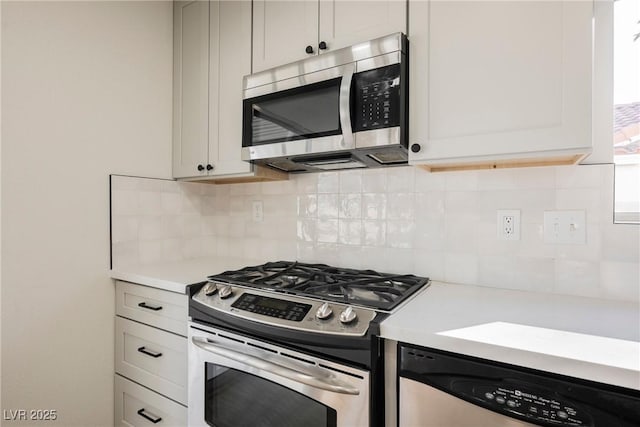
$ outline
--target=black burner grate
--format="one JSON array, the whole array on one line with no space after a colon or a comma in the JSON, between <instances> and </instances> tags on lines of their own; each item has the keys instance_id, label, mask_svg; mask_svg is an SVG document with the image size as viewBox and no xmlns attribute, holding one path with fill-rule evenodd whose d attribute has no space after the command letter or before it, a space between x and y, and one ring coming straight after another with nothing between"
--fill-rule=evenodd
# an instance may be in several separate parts
<instances>
[{"instance_id":1,"label":"black burner grate","mask_svg":"<svg viewBox=\"0 0 640 427\"><path fill-rule=\"evenodd\" d=\"M221 282L270 290L279 292L311 297L350 304L354 304L384 310L390 310L428 283L430 279L411 275L401 275L382 273L371 270L360 270L334 267L323 264L312 264L284 261L278 261L222 273L217 275L209 276L209 279Z\"/></svg>"}]
</instances>

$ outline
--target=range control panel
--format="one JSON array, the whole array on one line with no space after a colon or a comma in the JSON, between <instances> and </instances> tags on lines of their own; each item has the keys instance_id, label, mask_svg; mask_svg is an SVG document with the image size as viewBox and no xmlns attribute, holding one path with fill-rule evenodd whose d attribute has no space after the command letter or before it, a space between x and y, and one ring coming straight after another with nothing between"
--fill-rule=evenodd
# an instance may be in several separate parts
<instances>
[{"instance_id":1,"label":"range control panel","mask_svg":"<svg viewBox=\"0 0 640 427\"><path fill-rule=\"evenodd\" d=\"M244 293L231 305L232 307L276 318L298 322L302 321L311 308L311 304L304 304L273 298L248 293Z\"/></svg>"},{"instance_id":2,"label":"range control panel","mask_svg":"<svg viewBox=\"0 0 640 427\"><path fill-rule=\"evenodd\" d=\"M590 426L591 422L589 417L580 413L579 409L569 402L560 400L552 396L547 396L540 393L520 387L510 387L503 384L498 385L492 384L481 384L475 381L462 380L453 383L453 389L482 402L487 406L499 412L507 412L531 419L532 421L561 426Z\"/></svg>"},{"instance_id":3,"label":"range control panel","mask_svg":"<svg viewBox=\"0 0 640 427\"><path fill-rule=\"evenodd\" d=\"M400 64L394 64L388 66L358 73L354 75L355 106L352 110L352 118L353 130L357 132L382 128L400 126L401 89L400 80Z\"/></svg>"}]
</instances>

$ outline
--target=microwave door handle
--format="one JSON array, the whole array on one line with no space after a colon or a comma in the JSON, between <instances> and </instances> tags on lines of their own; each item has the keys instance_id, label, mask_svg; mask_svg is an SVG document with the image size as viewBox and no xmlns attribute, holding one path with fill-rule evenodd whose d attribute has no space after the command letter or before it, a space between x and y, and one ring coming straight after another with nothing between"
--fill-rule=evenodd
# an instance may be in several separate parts
<instances>
[{"instance_id":1,"label":"microwave door handle","mask_svg":"<svg viewBox=\"0 0 640 427\"><path fill-rule=\"evenodd\" d=\"M249 354L240 352L210 339L196 337L192 337L193 344L202 349L209 352L276 375L285 378L320 389L342 394L355 395L359 395L360 391L346 383L337 380L332 378L320 378L309 372L303 372L303 366L298 370L285 367L271 361L273 358L270 354L266 353L259 358Z\"/></svg>"},{"instance_id":2,"label":"microwave door handle","mask_svg":"<svg viewBox=\"0 0 640 427\"><path fill-rule=\"evenodd\" d=\"M354 139L351 124L351 115L350 111L351 99L351 89L355 67L353 64L347 64L344 68L340 85L339 102L339 115L343 138L343 149L355 148Z\"/></svg>"}]
</instances>

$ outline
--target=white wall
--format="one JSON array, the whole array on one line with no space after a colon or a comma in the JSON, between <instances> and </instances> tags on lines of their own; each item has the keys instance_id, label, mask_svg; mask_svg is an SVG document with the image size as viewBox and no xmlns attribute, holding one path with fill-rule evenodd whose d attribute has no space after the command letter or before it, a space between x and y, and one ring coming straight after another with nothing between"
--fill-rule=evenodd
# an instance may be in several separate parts
<instances>
[{"instance_id":1,"label":"white wall","mask_svg":"<svg viewBox=\"0 0 640 427\"><path fill-rule=\"evenodd\" d=\"M114 289L109 276L109 173L169 177L171 173L172 2L2 2L2 295L2 409L54 409L58 411L58 426L105 426L113 424L113 343ZM5 421L5 425L19 424Z\"/></svg>"}]
</instances>

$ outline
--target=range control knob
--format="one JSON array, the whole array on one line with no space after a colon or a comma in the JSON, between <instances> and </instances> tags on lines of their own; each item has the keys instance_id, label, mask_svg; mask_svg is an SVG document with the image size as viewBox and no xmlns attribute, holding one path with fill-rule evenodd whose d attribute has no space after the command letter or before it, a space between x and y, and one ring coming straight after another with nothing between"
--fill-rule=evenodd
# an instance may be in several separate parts
<instances>
[{"instance_id":1,"label":"range control knob","mask_svg":"<svg viewBox=\"0 0 640 427\"><path fill-rule=\"evenodd\" d=\"M419 152L421 149L421 148L420 144L417 144L415 143L411 145L411 151L415 153Z\"/></svg>"},{"instance_id":2,"label":"range control knob","mask_svg":"<svg viewBox=\"0 0 640 427\"><path fill-rule=\"evenodd\" d=\"M221 299L226 299L232 296L233 292L232 287L228 285L223 285L225 286L220 287L218 291L219 291L219 295Z\"/></svg>"},{"instance_id":3,"label":"range control knob","mask_svg":"<svg viewBox=\"0 0 640 427\"><path fill-rule=\"evenodd\" d=\"M353 322L357 317L356 313L351 306L349 306L341 313L339 318L340 322L344 323L345 324Z\"/></svg>"},{"instance_id":4,"label":"range control knob","mask_svg":"<svg viewBox=\"0 0 640 427\"><path fill-rule=\"evenodd\" d=\"M210 296L214 295L217 291L218 290L216 284L212 282L209 282L204 286L203 291L204 292L206 296Z\"/></svg>"},{"instance_id":5,"label":"range control knob","mask_svg":"<svg viewBox=\"0 0 640 427\"><path fill-rule=\"evenodd\" d=\"M326 301L325 303L320 306L316 312L316 317L319 319L323 320L327 319L332 316L333 311L332 309Z\"/></svg>"}]
</instances>

